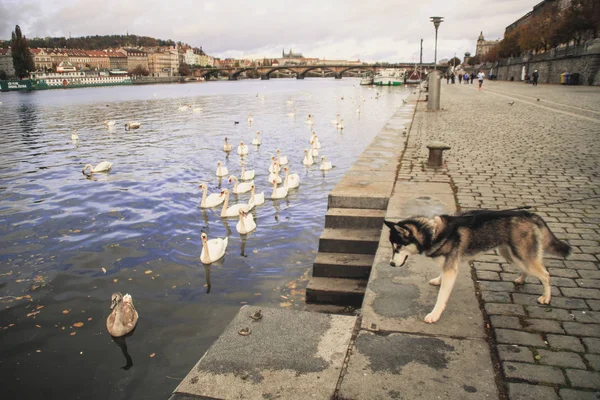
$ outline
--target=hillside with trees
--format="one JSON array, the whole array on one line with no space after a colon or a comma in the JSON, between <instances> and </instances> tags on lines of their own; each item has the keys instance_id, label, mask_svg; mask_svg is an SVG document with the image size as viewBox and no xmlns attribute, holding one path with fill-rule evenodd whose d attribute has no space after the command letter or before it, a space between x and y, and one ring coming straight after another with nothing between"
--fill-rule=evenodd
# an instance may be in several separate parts
<instances>
[{"instance_id":1,"label":"hillside with trees","mask_svg":"<svg viewBox=\"0 0 600 400\"><path fill-rule=\"evenodd\" d=\"M28 40L30 48L61 48L91 50L101 50L110 48L131 47L136 47L141 46L145 47L168 46L172 46L178 44L185 47L189 47L189 45L171 40L163 40L145 36L129 35L93 35L95 36L75 37L71 38L59 37L34 38ZM11 41L7 41L2 44L5 48L11 45Z\"/></svg>"}]
</instances>

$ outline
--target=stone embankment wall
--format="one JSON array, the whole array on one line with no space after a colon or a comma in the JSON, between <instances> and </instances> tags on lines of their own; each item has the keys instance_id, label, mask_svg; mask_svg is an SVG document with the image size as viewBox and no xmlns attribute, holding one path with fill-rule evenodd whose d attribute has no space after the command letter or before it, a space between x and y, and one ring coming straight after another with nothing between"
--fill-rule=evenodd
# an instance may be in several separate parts
<instances>
[{"instance_id":1,"label":"stone embankment wall","mask_svg":"<svg viewBox=\"0 0 600 400\"><path fill-rule=\"evenodd\" d=\"M539 83L561 83L561 74L566 72L579 74L578 85L600 85L600 39L589 40L584 46L556 49L542 54L528 55L500 60L496 63L487 63L481 69L487 74L491 73L497 76L497 80L522 81L525 76L529 76L537 69L539 73Z\"/></svg>"}]
</instances>

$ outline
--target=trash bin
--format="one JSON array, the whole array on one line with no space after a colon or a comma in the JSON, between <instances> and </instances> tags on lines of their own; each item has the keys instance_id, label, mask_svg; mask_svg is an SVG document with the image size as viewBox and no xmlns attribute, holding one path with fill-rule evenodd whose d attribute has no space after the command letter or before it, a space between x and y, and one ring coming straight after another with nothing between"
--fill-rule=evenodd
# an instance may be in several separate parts
<instances>
[{"instance_id":1,"label":"trash bin","mask_svg":"<svg viewBox=\"0 0 600 400\"><path fill-rule=\"evenodd\" d=\"M565 72L560 75L560 83L563 84L568 84L569 82L570 73L569 72Z\"/></svg>"},{"instance_id":2,"label":"trash bin","mask_svg":"<svg viewBox=\"0 0 600 400\"><path fill-rule=\"evenodd\" d=\"M568 84L571 85L578 85L579 83L580 74L578 73L572 73L569 78L569 80Z\"/></svg>"}]
</instances>

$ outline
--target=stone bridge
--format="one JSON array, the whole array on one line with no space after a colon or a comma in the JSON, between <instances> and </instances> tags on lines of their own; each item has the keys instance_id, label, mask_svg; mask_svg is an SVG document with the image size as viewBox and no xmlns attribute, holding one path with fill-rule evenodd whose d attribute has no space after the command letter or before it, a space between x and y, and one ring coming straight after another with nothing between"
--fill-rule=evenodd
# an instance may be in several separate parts
<instances>
[{"instance_id":1,"label":"stone bridge","mask_svg":"<svg viewBox=\"0 0 600 400\"><path fill-rule=\"evenodd\" d=\"M237 80L241 73L248 71L256 71L263 80L268 80L273 72L282 70L286 70L295 73L297 79L304 79L308 72L317 70L333 72L335 79L341 79L344 73L351 70L363 70L375 73L380 69L386 68L411 69L415 67L415 63L397 63L399 64L376 65L371 64L353 65L329 65L325 64L303 65L265 66L209 68L199 68L194 70L194 75L206 78L224 73L229 76L229 80ZM422 69L433 69L433 63L422 64ZM448 67L438 65L438 69L444 70Z\"/></svg>"}]
</instances>

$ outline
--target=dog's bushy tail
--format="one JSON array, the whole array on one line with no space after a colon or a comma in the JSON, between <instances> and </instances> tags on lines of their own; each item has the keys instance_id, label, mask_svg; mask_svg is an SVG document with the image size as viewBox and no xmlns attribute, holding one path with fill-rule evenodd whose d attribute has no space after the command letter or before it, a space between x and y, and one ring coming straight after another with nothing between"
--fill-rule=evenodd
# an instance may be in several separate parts
<instances>
[{"instance_id":1,"label":"dog's bushy tail","mask_svg":"<svg viewBox=\"0 0 600 400\"><path fill-rule=\"evenodd\" d=\"M555 255L565 258L570 255L571 251L571 246L568 244L560 240L551 232L551 237L550 244L547 249L547 250Z\"/></svg>"}]
</instances>

